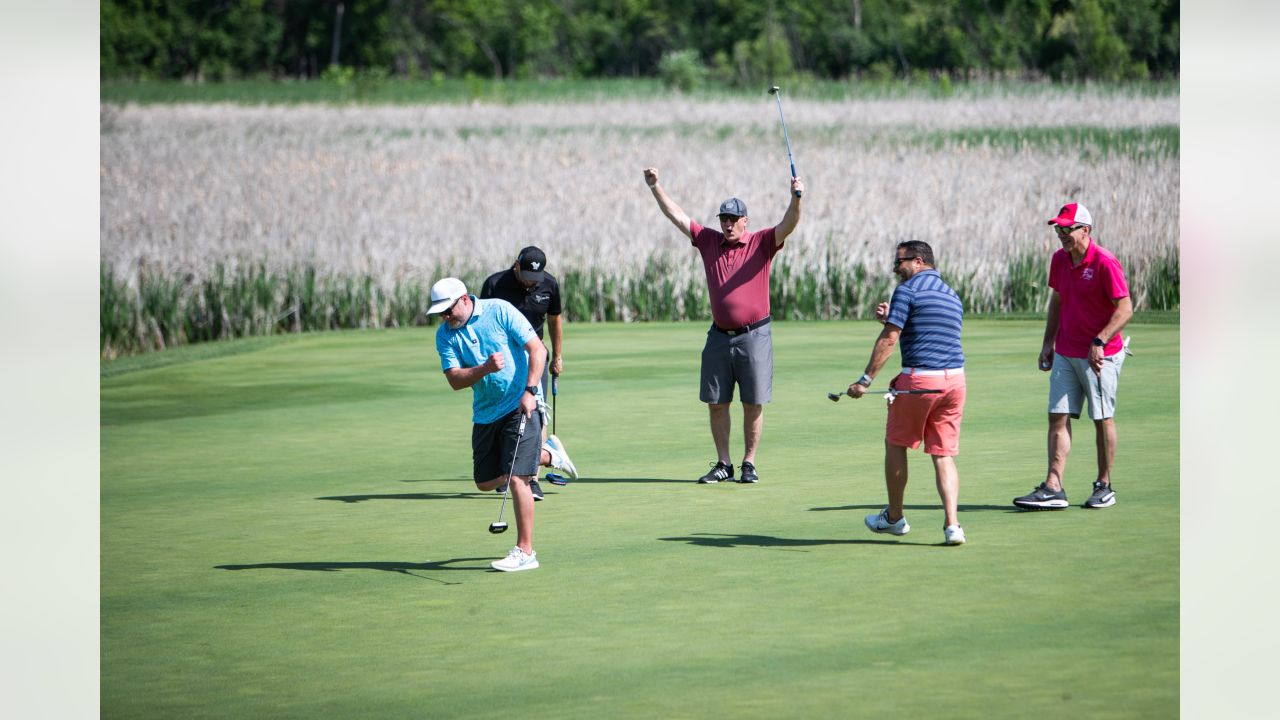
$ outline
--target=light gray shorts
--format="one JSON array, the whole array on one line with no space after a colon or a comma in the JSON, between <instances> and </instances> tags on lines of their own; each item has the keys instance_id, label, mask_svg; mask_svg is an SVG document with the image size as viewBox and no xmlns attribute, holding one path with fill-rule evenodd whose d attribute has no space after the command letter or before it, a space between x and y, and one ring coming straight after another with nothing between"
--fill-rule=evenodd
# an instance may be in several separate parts
<instances>
[{"instance_id":1,"label":"light gray shorts","mask_svg":"<svg viewBox=\"0 0 1280 720\"><path fill-rule=\"evenodd\" d=\"M771 323L739 335L730 336L713 327L708 330L706 343L702 355L700 386L700 401L711 404L725 404L733 401L735 384L741 388L741 402L748 404L765 404L770 402L773 364L771 329Z\"/></svg>"},{"instance_id":2,"label":"light gray shorts","mask_svg":"<svg viewBox=\"0 0 1280 720\"><path fill-rule=\"evenodd\" d=\"M1126 354L1122 351L1111 356L1105 357L1101 374L1096 374L1089 365L1087 358L1071 358L1055 353L1050 378L1048 413L1053 414L1068 414L1073 418L1079 418L1086 398L1089 406L1089 417L1095 421L1114 417L1118 385L1118 379Z\"/></svg>"}]
</instances>

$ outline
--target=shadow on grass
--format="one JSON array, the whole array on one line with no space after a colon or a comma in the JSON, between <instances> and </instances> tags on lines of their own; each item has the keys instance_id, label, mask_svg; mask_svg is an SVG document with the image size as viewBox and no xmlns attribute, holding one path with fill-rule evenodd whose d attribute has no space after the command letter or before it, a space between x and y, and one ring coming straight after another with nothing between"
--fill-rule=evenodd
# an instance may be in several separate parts
<instances>
[{"instance_id":1,"label":"shadow on grass","mask_svg":"<svg viewBox=\"0 0 1280 720\"><path fill-rule=\"evenodd\" d=\"M234 571L272 569L307 571L334 572L346 570L374 570L404 574L449 585L459 584L415 574L410 571L490 571L491 558L457 558L446 560L420 563L395 561L350 561L288 562L228 565L219 565L213 568ZM468 563L470 562L483 562L482 566L451 566L456 563Z\"/></svg>"},{"instance_id":2,"label":"shadow on grass","mask_svg":"<svg viewBox=\"0 0 1280 720\"><path fill-rule=\"evenodd\" d=\"M657 478L620 478L598 477L580 477L569 484L588 483L637 483L641 484L654 483L688 483L692 484L695 480L687 479Z\"/></svg>"},{"instance_id":3,"label":"shadow on grass","mask_svg":"<svg viewBox=\"0 0 1280 720\"><path fill-rule=\"evenodd\" d=\"M456 499L501 498L500 494L477 491L473 492L380 494L373 494L317 497L316 500L329 500L350 503L356 503L373 500L435 500Z\"/></svg>"},{"instance_id":4,"label":"shadow on grass","mask_svg":"<svg viewBox=\"0 0 1280 720\"><path fill-rule=\"evenodd\" d=\"M987 511L1002 511L1016 513L1021 511L1013 505L995 505L959 504L957 508L958 512ZM879 504L851 505L824 507L818 507L810 508L810 511L874 510L882 510L885 506L884 502ZM938 511L943 509L940 504L922 504L912 505L908 504L903 506L905 510Z\"/></svg>"},{"instance_id":5,"label":"shadow on grass","mask_svg":"<svg viewBox=\"0 0 1280 720\"><path fill-rule=\"evenodd\" d=\"M855 545L859 544L882 545L908 545L927 546L931 543L905 542L900 540L846 539L824 539L782 538L764 535L739 534L696 533L692 536L657 538L662 541L683 542L702 547L731 548L740 547L773 547L786 549L827 545Z\"/></svg>"}]
</instances>

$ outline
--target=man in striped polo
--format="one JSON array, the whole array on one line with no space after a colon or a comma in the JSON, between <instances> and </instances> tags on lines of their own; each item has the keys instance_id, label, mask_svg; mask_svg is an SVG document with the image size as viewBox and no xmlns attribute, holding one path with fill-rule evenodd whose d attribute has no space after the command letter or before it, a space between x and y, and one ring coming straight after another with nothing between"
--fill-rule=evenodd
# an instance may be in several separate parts
<instances>
[{"instance_id":1,"label":"man in striped polo","mask_svg":"<svg viewBox=\"0 0 1280 720\"><path fill-rule=\"evenodd\" d=\"M885 472L889 506L878 513L866 516L865 525L874 532L904 536L910 529L903 512L903 500L908 477L907 448L914 449L924 443L924 450L933 457L937 489L944 508L944 543L958 546L967 540L957 518L959 479L954 457L958 454L959 436L966 391L963 369L964 358L960 340L963 320L963 302L936 272L932 248L923 241L907 241L897 245L893 271L900 281L889 303L879 303L875 317L884 325L863 375L846 390L855 399L863 396L900 341L903 371L888 384L895 390L939 390L930 394L905 394L890 398L886 428Z\"/></svg>"}]
</instances>

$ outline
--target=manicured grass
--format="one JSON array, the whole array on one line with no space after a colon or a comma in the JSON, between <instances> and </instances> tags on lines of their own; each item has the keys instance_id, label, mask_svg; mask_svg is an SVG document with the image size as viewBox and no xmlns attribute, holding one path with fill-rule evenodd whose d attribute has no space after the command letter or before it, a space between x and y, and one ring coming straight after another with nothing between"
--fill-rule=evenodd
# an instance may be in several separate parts
<instances>
[{"instance_id":1,"label":"manicured grass","mask_svg":"<svg viewBox=\"0 0 1280 720\"><path fill-rule=\"evenodd\" d=\"M1134 352L1122 374L1114 509L1080 510L1093 478L1093 429L1080 424L1066 474L1072 508L1058 513L1017 513L1008 502L1043 479L1046 377L1034 369L1041 322L972 320L965 333L969 395L960 455L961 518L971 541L959 549L941 546L941 515L927 457L913 452L906 507L914 530L903 538L872 535L861 519L882 506L882 402L825 399L860 374L877 328L872 322L776 323L775 401L767 410L758 486L693 484L714 455L695 385L704 324L570 325L557 429L583 476L538 505L535 542L543 568L514 576L488 571L515 539L486 533L501 500L475 491L470 479L470 392L452 392L441 377L430 329L326 333L101 377L101 714L111 717L852 717L1173 717L1179 710L1179 474L1178 325L1131 325Z\"/></svg>"}]
</instances>

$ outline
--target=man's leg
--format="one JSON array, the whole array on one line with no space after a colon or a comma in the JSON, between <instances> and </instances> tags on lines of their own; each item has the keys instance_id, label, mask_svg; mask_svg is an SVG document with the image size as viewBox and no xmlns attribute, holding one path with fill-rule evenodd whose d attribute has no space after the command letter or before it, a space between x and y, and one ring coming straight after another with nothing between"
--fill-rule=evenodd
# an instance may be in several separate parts
<instances>
[{"instance_id":1,"label":"man's leg","mask_svg":"<svg viewBox=\"0 0 1280 720\"><path fill-rule=\"evenodd\" d=\"M517 536L517 546L527 554L533 552L534 501L529 482L530 476L512 476L511 493L516 512Z\"/></svg>"},{"instance_id":2,"label":"man's leg","mask_svg":"<svg viewBox=\"0 0 1280 720\"><path fill-rule=\"evenodd\" d=\"M730 406L727 402L723 404L708 404L711 431L719 462L731 465L729 450L729 438L731 427Z\"/></svg>"},{"instance_id":3,"label":"man's leg","mask_svg":"<svg viewBox=\"0 0 1280 720\"><path fill-rule=\"evenodd\" d=\"M953 457L934 455L932 457L935 470L937 489L944 508L944 526L958 525L957 509L958 505L958 490L959 484L958 471Z\"/></svg>"},{"instance_id":4,"label":"man's leg","mask_svg":"<svg viewBox=\"0 0 1280 720\"><path fill-rule=\"evenodd\" d=\"M1098 472L1097 481L1110 486L1110 472L1113 464L1115 451L1117 443L1117 431L1113 417L1101 420L1095 420L1095 429L1097 449Z\"/></svg>"},{"instance_id":5,"label":"man's leg","mask_svg":"<svg viewBox=\"0 0 1280 720\"><path fill-rule=\"evenodd\" d=\"M903 517L904 511L903 505L908 476L907 448L902 446L894 445L886 441L885 464L885 478L888 497L888 514L887 519L891 522L896 522Z\"/></svg>"},{"instance_id":6,"label":"man's leg","mask_svg":"<svg viewBox=\"0 0 1280 720\"><path fill-rule=\"evenodd\" d=\"M763 424L763 405L757 404L750 404L742 402L743 414L745 451L743 461L754 464L754 459L761 435ZM726 427L726 449L727 451L728 433Z\"/></svg>"},{"instance_id":7,"label":"man's leg","mask_svg":"<svg viewBox=\"0 0 1280 720\"><path fill-rule=\"evenodd\" d=\"M1066 460L1071 448L1071 429L1070 418L1069 414L1049 413L1048 444L1048 469L1045 483L1048 488L1056 492L1063 489L1062 482Z\"/></svg>"}]
</instances>

